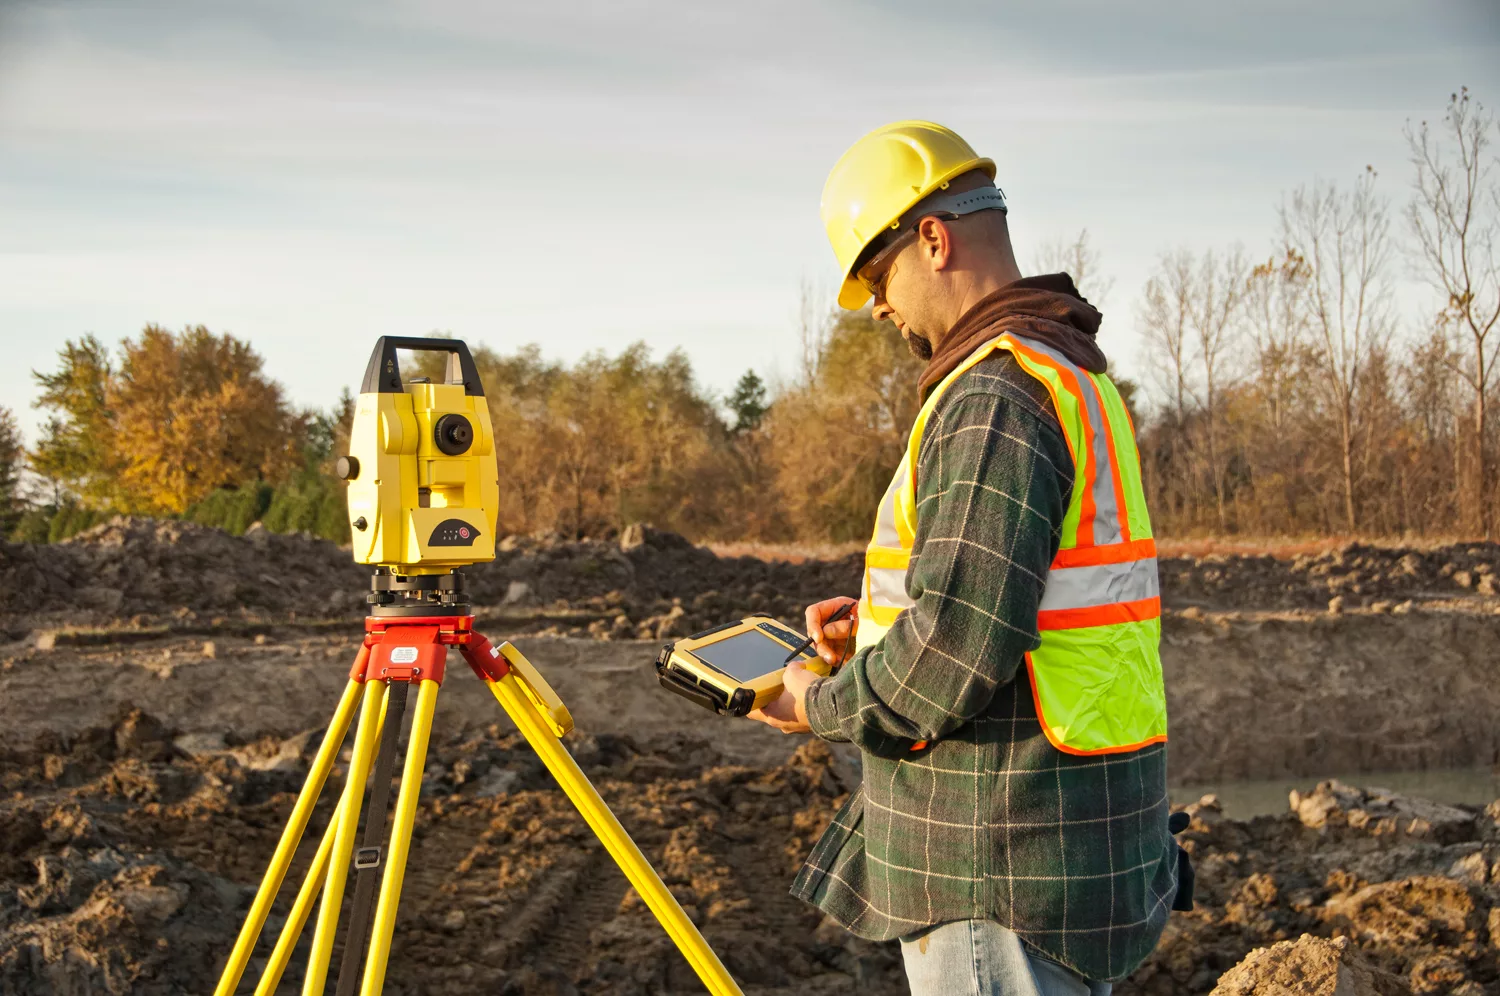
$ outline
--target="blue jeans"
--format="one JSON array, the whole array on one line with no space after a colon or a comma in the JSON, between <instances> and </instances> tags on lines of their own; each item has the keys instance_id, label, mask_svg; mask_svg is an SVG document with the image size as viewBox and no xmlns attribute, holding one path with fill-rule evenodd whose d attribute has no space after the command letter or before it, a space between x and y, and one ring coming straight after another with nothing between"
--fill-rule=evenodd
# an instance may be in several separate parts
<instances>
[{"instance_id":1,"label":"blue jeans","mask_svg":"<svg viewBox=\"0 0 1500 996\"><path fill-rule=\"evenodd\" d=\"M1017 934L991 920L961 920L938 925L901 940L902 956L912 996L1110 996L1111 984L1088 981L1070 970L1026 947Z\"/></svg>"}]
</instances>

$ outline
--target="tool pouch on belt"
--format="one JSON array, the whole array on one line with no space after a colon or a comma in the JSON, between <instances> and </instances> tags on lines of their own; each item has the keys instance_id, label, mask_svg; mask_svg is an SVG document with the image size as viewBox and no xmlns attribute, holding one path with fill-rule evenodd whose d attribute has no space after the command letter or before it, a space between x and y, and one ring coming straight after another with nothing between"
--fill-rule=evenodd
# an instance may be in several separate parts
<instances>
[{"instance_id":1,"label":"tool pouch on belt","mask_svg":"<svg viewBox=\"0 0 1500 996\"><path fill-rule=\"evenodd\" d=\"M1171 908L1176 911L1192 911L1194 907L1193 897L1195 876L1189 853L1174 841L1177 852L1177 863L1178 885ZM1169 831L1175 836L1187 828L1191 821L1190 816L1183 811L1169 815L1168 825Z\"/></svg>"}]
</instances>

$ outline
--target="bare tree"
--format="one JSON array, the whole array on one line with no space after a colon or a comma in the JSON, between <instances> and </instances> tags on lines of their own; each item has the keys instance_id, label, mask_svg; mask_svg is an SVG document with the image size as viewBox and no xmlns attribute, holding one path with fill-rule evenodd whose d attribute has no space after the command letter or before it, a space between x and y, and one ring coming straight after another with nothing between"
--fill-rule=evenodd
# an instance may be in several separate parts
<instances>
[{"instance_id":1,"label":"bare tree","mask_svg":"<svg viewBox=\"0 0 1500 996\"><path fill-rule=\"evenodd\" d=\"M831 310L825 302L826 298L811 281L804 279L800 284L798 319L798 337L800 354L800 365L796 379L796 387L806 387L813 384L828 340Z\"/></svg>"},{"instance_id":2,"label":"bare tree","mask_svg":"<svg viewBox=\"0 0 1500 996\"><path fill-rule=\"evenodd\" d=\"M1206 417L1207 461L1217 507L1218 524L1221 530L1227 528L1225 472L1223 446L1223 391L1232 378L1228 375L1243 327L1239 321L1249 269L1242 247L1236 246L1220 255L1208 249L1199 260L1191 300L1193 305L1190 322L1202 375L1202 401Z\"/></svg>"},{"instance_id":3,"label":"bare tree","mask_svg":"<svg viewBox=\"0 0 1500 996\"><path fill-rule=\"evenodd\" d=\"M1159 256L1156 271L1147 281L1138 310L1137 320L1140 333L1148 348L1153 372L1160 388L1166 395L1179 425L1185 420L1192 393L1189 383L1191 294L1193 260L1190 251L1179 250Z\"/></svg>"},{"instance_id":4,"label":"bare tree","mask_svg":"<svg viewBox=\"0 0 1500 996\"><path fill-rule=\"evenodd\" d=\"M1474 394L1472 486L1469 490L1467 514L1471 524L1488 539L1494 530L1487 499L1490 492L1487 453L1487 397L1500 349L1500 336L1491 337L1500 319L1500 180L1494 171L1500 161L1488 151L1497 122L1465 89L1451 96L1439 134L1434 135L1425 121L1415 130L1408 124L1405 133L1415 169L1414 194L1406 213L1428 281L1446 298L1440 320L1442 326L1463 343L1466 362L1455 367Z\"/></svg>"},{"instance_id":5,"label":"bare tree","mask_svg":"<svg viewBox=\"0 0 1500 996\"><path fill-rule=\"evenodd\" d=\"M1100 310L1113 287L1115 279L1103 275L1099 251L1089 243L1089 232L1085 227L1070 242L1060 238L1046 240L1040 243L1033 258L1033 272L1040 273L1066 272L1072 277L1078 290Z\"/></svg>"},{"instance_id":6,"label":"bare tree","mask_svg":"<svg viewBox=\"0 0 1500 996\"><path fill-rule=\"evenodd\" d=\"M1244 318L1254 353L1255 378L1270 429L1278 433L1283 429L1293 392L1299 354L1307 336L1306 287L1309 271L1306 261L1288 249L1281 258L1273 257L1253 268L1245 284Z\"/></svg>"},{"instance_id":7,"label":"bare tree","mask_svg":"<svg viewBox=\"0 0 1500 996\"><path fill-rule=\"evenodd\" d=\"M1350 190L1344 191L1329 181L1298 188L1279 210L1284 247L1304 259L1310 268L1307 283L1307 317L1320 387L1337 423L1340 446L1345 526L1353 534L1359 526L1355 456L1358 415L1356 401L1361 375L1373 351L1385 347L1394 331L1386 274L1390 255L1389 216L1386 202L1375 193L1376 172L1370 166Z\"/></svg>"},{"instance_id":8,"label":"bare tree","mask_svg":"<svg viewBox=\"0 0 1500 996\"><path fill-rule=\"evenodd\" d=\"M1230 380L1230 362L1243 328L1238 316L1243 304L1249 269L1243 249L1237 246L1222 253L1209 249L1198 255L1184 248L1159 256L1156 273L1148 280L1140 316L1143 336L1156 348L1158 374L1174 401L1180 431L1185 430L1189 404L1202 415L1203 447L1202 459L1214 497L1219 528L1227 528L1223 406L1224 391Z\"/></svg>"}]
</instances>

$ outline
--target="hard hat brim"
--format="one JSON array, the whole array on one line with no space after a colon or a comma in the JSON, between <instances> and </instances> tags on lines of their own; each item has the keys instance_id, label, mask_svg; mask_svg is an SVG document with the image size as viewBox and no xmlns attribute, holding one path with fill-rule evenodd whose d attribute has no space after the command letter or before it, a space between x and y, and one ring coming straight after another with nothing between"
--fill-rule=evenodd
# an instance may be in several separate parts
<instances>
[{"instance_id":1,"label":"hard hat brim","mask_svg":"<svg viewBox=\"0 0 1500 996\"><path fill-rule=\"evenodd\" d=\"M959 176L976 169L983 169L992 182L997 174L997 166L991 158L978 157L959 165L935 179L930 185L916 193L902 208L895 220L899 221L911 208L947 183ZM871 293L855 276L862 252L855 255L844 275L837 300L839 305L846 310L858 310L871 300Z\"/></svg>"}]
</instances>

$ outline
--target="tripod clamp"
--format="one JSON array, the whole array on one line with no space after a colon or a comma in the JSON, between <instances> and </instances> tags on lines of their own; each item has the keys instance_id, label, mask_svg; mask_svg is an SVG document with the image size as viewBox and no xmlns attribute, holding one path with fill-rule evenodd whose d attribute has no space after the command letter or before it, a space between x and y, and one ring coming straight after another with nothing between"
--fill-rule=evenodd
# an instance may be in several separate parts
<instances>
[{"instance_id":1,"label":"tripod clamp","mask_svg":"<svg viewBox=\"0 0 1500 996\"><path fill-rule=\"evenodd\" d=\"M363 644L368 653L362 653L350 670L350 681L381 680L391 682L436 681L440 686L446 676L447 647L456 647L480 681L497 682L512 674L533 706L541 712L555 736L562 737L575 727L566 705L543 677L509 641L497 647L473 628L474 616L463 616L367 617Z\"/></svg>"}]
</instances>

